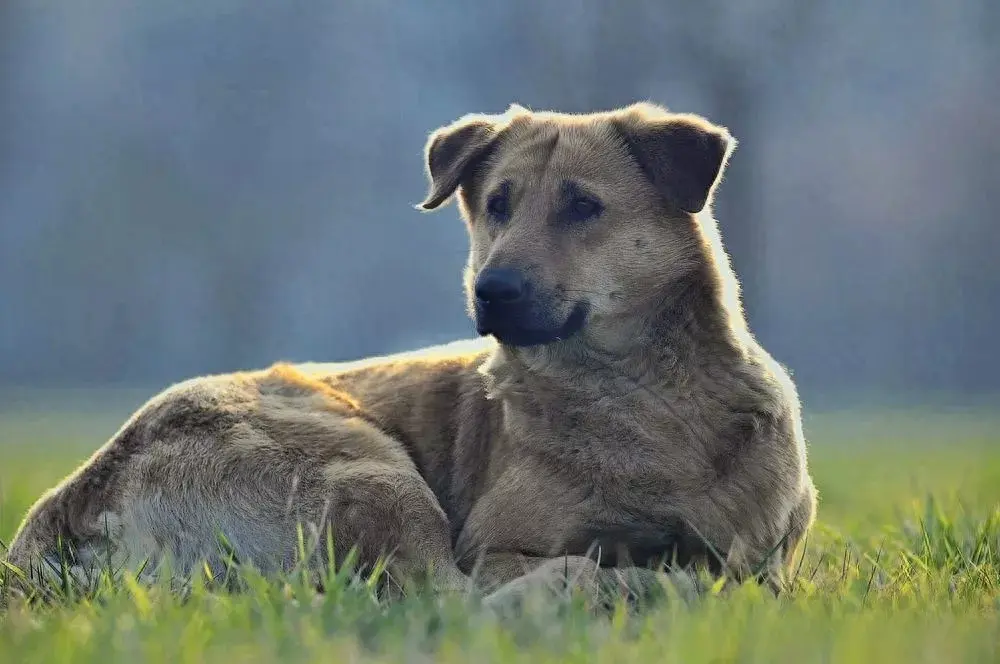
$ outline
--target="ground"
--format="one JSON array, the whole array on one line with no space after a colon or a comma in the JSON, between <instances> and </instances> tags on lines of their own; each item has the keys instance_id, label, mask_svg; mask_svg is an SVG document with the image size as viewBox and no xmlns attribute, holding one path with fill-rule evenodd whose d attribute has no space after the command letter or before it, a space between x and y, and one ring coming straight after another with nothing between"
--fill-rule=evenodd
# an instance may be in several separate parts
<instances>
[{"instance_id":1,"label":"ground","mask_svg":"<svg viewBox=\"0 0 1000 664\"><path fill-rule=\"evenodd\" d=\"M500 621L467 599L418 597L390 604L379 603L365 586L336 578L321 598L297 576L273 583L247 575L242 593L214 591L199 578L184 598L122 579L93 598L65 598L46 606L0 608L0 660L16 662L188 662L433 660L448 662L510 661L821 662L839 661L916 662L1000 661L1000 414L988 408L853 409L815 414L807 408L805 429L810 441L810 464L820 492L819 521L796 572L795 591L777 600L750 586L693 599L671 589L652 606L593 615L579 596L527 607L523 616ZM0 394L0 540L7 541L30 502L113 433L141 395L84 392L53 406L45 393Z\"/></svg>"}]
</instances>

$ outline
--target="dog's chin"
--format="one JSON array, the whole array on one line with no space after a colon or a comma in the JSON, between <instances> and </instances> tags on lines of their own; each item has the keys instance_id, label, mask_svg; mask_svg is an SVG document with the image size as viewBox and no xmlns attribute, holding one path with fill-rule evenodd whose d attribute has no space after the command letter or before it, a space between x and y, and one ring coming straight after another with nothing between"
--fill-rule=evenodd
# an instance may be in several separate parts
<instances>
[{"instance_id":1,"label":"dog's chin","mask_svg":"<svg viewBox=\"0 0 1000 664\"><path fill-rule=\"evenodd\" d=\"M582 329L586 321L587 315L586 307L582 305L577 305L561 325L541 328L521 326L514 322L498 321L486 322L477 319L477 332L482 336L492 335L500 344L513 347L527 347L545 345L562 341L572 338Z\"/></svg>"}]
</instances>

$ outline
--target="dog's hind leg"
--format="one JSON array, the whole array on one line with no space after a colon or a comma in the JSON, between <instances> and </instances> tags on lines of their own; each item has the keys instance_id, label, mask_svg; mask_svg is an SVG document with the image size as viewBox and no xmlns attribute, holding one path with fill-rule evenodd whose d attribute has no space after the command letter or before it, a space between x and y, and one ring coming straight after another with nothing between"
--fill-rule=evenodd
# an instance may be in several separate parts
<instances>
[{"instance_id":1,"label":"dog's hind leg","mask_svg":"<svg viewBox=\"0 0 1000 664\"><path fill-rule=\"evenodd\" d=\"M168 444L143 444L141 452L128 454L128 431L112 440L79 469L39 499L24 517L5 559L27 577L9 571L10 587L29 590L45 583L65 584L67 574L77 582L93 579L109 566L116 571L143 571L149 579L161 571L157 564L169 562L172 574L181 579L206 564L213 573L224 573L227 555L271 573L290 569L301 562L314 569L328 564L326 534L331 533L338 564L353 547L358 565L370 569L381 555L387 557L389 573L400 586L429 572L437 589L464 590L467 580L453 560L447 518L429 486L407 459L308 459L287 463L272 456L274 450L237 448L223 442L194 438ZM313 543L308 561L298 561L298 527ZM204 447L227 448L229 452L207 456ZM383 433L369 428L363 434L384 439ZM355 434L368 425L358 424Z\"/></svg>"},{"instance_id":2,"label":"dog's hind leg","mask_svg":"<svg viewBox=\"0 0 1000 664\"><path fill-rule=\"evenodd\" d=\"M322 471L331 499L329 519L337 541L356 548L359 560L369 564L379 556L388 555L388 572L404 585L417 578L429 580L438 590L459 591L467 589L470 580L456 565L452 551L447 517L426 481L414 469L361 460L329 463Z\"/></svg>"}]
</instances>

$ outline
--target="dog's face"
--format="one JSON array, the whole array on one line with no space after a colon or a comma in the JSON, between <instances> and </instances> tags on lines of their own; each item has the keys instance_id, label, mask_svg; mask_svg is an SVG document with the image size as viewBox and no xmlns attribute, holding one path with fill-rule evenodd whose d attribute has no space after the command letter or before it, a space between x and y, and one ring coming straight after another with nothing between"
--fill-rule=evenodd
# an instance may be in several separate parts
<instances>
[{"instance_id":1,"label":"dog's face","mask_svg":"<svg viewBox=\"0 0 1000 664\"><path fill-rule=\"evenodd\" d=\"M700 265L706 255L695 214L707 206L735 142L727 131L697 116L674 114L652 104L638 104L615 111L582 115L533 113L515 105L503 116L471 115L432 133L427 145L427 166L432 188L421 208L431 211L447 201L456 191L472 244L465 279L469 310L481 335L491 334L510 347L553 343L583 333L599 338L614 334L616 319L649 310L670 286Z\"/></svg>"}]
</instances>

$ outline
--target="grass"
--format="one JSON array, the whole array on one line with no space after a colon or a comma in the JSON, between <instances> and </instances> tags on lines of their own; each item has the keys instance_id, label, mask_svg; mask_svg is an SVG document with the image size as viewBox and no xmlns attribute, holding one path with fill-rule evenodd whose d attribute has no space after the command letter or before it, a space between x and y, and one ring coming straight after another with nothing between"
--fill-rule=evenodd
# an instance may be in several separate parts
<instances>
[{"instance_id":1,"label":"grass","mask_svg":"<svg viewBox=\"0 0 1000 664\"><path fill-rule=\"evenodd\" d=\"M379 601L363 580L340 574L320 596L299 575L268 581L247 572L241 592L221 592L199 577L184 596L121 579L86 599L64 600L42 606L13 605L0 615L0 662L84 662L417 661L472 662L485 661L846 662L936 662L1000 661L1000 416L987 410L854 410L809 416L804 423L811 442L810 465L821 494L820 520L796 569L795 590L777 599L750 585L696 598L673 594L638 612L623 607L595 616L579 595L533 604L520 616L500 621L467 598L418 596L395 602ZM90 402L39 410L34 399L8 400L0 415L0 540L8 541L29 503L107 438L139 400L132 394L110 402L90 395Z\"/></svg>"}]
</instances>

